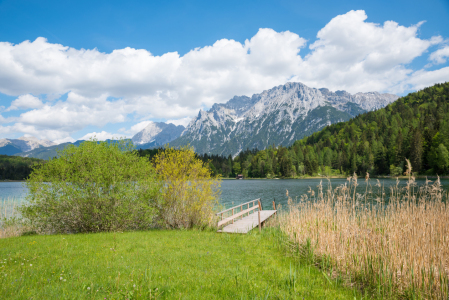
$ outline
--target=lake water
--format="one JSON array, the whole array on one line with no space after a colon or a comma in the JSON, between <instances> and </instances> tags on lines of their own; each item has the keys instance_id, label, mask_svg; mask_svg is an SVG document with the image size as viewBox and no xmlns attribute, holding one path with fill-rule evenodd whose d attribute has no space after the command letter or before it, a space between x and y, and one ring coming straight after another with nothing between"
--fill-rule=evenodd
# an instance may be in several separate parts
<instances>
[{"instance_id":1,"label":"lake water","mask_svg":"<svg viewBox=\"0 0 449 300\"><path fill-rule=\"evenodd\" d=\"M307 193L309 186L316 191L316 186L320 183L320 179L274 179L270 180L266 179L258 180L223 180L221 186L221 202L226 208L255 199L260 198L265 209L271 209L274 198L277 202L285 206L287 202L286 190L288 190L290 195L293 199ZM26 197L28 190L23 182L0 182L0 199L13 199L19 202ZM389 187L396 184L396 179L379 179L385 188L386 194L389 195ZM359 179L358 192L364 194L366 187L365 180ZM346 182L346 179L332 179L331 183L334 188ZM444 189L449 192L449 179L442 179L441 182ZM418 186L425 183L425 179L417 179ZM406 186L406 180L400 180L400 187ZM328 182L324 178L322 186L327 187ZM371 185L375 185L377 181L371 180Z\"/></svg>"}]
</instances>

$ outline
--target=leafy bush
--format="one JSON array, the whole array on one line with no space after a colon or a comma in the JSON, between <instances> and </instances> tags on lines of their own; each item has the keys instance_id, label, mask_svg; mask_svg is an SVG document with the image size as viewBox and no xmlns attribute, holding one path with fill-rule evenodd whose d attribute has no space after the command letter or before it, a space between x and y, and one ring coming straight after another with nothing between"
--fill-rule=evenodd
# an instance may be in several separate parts
<instances>
[{"instance_id":1,"label":"leafy bush","mask_svg":"<svg viewBox=\"0 0 449 300\"><path fill-rule=\"evenodd\" d=\"M59 152L59 157L35 168L26 183L29 189L28 205L21 208L22 214L37 231L49 233L71 233L146 229L153 226L158 210L161 185L156 179L156 175L153 168L147 159L139 157L124 140L111 143L92 141L83 142L77 147L72 145Z\"/></svg>"},{"instance_id":2,"label":"leafy bush","mask_svg":"<svg viewBox=\"0 0 449 300\"><path fill-rule=\"evenodd\" d=\"M219 194L220 180L211 176L211 170L201 160L197 158L192 148L184 147L179 150L171 148L166 148L153 158L156 171L160 179L164 182L163 195L164 200L161 209L161 220L166 227L171 228L190 228L194 226L201 227L211 225L214 219L213 209L217 207Z\"/></svg>"}]
</instances>

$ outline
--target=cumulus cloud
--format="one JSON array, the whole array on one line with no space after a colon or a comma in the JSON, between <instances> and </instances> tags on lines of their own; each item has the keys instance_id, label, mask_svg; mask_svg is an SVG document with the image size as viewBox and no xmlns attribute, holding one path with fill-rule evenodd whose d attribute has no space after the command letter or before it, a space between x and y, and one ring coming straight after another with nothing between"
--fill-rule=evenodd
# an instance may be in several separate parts
<instances>
[{"instance_id":1,"label":"cumulus cloud","mask_svg":"<svg viewBox=\"0 0 449 300\"><path fill-rule=\"evenodd\" d=\"M146 120L148 121L143 121L136 124L130 127L132 128L128 129L124 128L119 129L119 133L120 132L124 133L130 136L134 136L134 135L142 130L150 124L154 122L150 121Z\"/></svg>"},{"instance_id":2,"label":"cumulus cloud","mask_svg":"<svg viewBox=\"0 0 449 300\"><path fill-rule=\"evenodd\" d=\"M109 139L117 139L124 138L124 136L122 135L110 133L105 131L100 131L102 132L95 132L89 133L80 138L80 140L84 140L95 139L99 141L103 141Z\"/></svg>"},{"instance_id":3,"label":"cumulus cloud","mask_svg":"<svg viewBox=\"0 0 449 300\"><path fill-rule=\"evenodd\" d=\"M294 79L313 86L323 86L335 90L344 89L352 93L356 92L379 91L397 93L403 92L406 87L406 82L414 71L404 66L426 52L429 47L442 42L442 38L438 35L428 40L418 38L417 34L422 22L409 27L401 26L395 22L389 20L382 25L366 22L367 16L364 11L351 11L346 14L335 17L322 29L318 32L316 41L310 45L311 53L304 58L304 62Z\"/></svg>"},{"instance_id":4,"label":"cumulus cloud","mask_svg":"<svg viewBox=\"0 0 449 300\"><path fill-rule=\"evenodd\" d=\"M417 89L422 89L426 87L430 86L436 83L447 82L449 81L449 67L445 67L440 69L432 71L418 70L420 71L415 72L412 76L408 81L410 85Z\"/></svg>"},{"instance_id":5,"label":"cumulus cloud","mask_svg":"<svg viewBox=\"0 0 449 300\"><path fill-rule=\"evenodd\" d=\"M185 127L189 124L192 119L191 117L185 117L185 118L174 120L167 120L166 123L170 123L175 125L177 126L181 125Z\"/></svg>"},{"instance_id":6,"label":"cumulus cloud","mask_svg":"<svg viewBox=\"0 0 449 300\"><path fill-rule=\"evenodd\" d=\"M446 63L447 59L448 57L449 59L449 45L444 45L446 46L434 52L429 56L429 60L433 62L435 64L441 64Z\"/></svg>"},{"instance_id":7,"label":"cumulus cloud","mask_svg":"<svg viewBox=\"0 0 449 300\"><path fill-rule=\"evenodd\" d=\"M76 141L74 138L70 137L66 137L66 138L54 140L53 142L57 144L68 143L68 142L72 143Z\"/></svg>"},{"instance_id":8,"label":"cumulus cloud","mask_svg":"<svg viewBox=\"0 0 449 300\"><path fill-rule=\"evenodd\" d=\"M39 108L43 106L42 102L39 98L35 97L30 94L26 94L18 97L16 100L12 101L11 105L5 110L8 111L20 109L26 110L27 109Z\"/></svg>"},{"instance_id":9,"label":"cumulus cloud","mask_svg":"<svg viewBox=\"0 0 449 300\"><path fill-rule=\"evenodd\" d=\"M213 45L196 48L181 57L176 51L156 56L147 50L129 48L119 49L105 54L95 49L76 49L58 44L49 43L45 38L14 44L6 42L0 42L0 93L19 96L8 109L30 109L19 116L15 124L3 130L16 130L20 128L26 133L40 132L39 136L61 140L89 125L102 127L107 124L138 120L169 119L171 123L186 125L192 116L196 115L199 109L227 101L235 95L250 95L290 81L298 81L317 88L326 87L332 90L346 90L352 93L372 91L400 93L406 90L445 81L448 77L446 68L432 71L410 69L407 64L428 51L431 46L444 42L439 35L426 40L419 38L418 31L423 22L405 28L392 20L379 24L368 22L366 12L359 10L336 16L318 32L316 40L310 43L308 55L300 55L308 42L297 34L289 31L279 32L267 28L259 30L254 36L242 43L229 39L218 40ZM445 63L448 56L445 47L431 54L429 58L434 63ZM122 132L132 135L148 121L143 121ZM42 95L56 101L43 103L33 95ZM69 94L66 100L56 100L55 95ZM100 132L104 137L110 133Z\"/></svg>"}]
</instances>

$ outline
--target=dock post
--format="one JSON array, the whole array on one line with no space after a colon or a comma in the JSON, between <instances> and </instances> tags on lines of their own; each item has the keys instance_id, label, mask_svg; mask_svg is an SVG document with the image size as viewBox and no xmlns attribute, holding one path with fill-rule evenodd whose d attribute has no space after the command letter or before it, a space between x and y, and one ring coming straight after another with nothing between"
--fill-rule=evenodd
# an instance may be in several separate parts
<instances>
[{"instance_id":1,"label":"dock post","mask_svg":"<svg viewBox=\"0 0 449 300\"><path fill-rule=\"evenodd\" d=\"M234 215L234 207L232 210L232 215ZM234 219L232 219L232 224L234 224Z\"/></svg>"},{"instance_id":2,"label":"dock post","mask_svg":"<svg viewBox=\"0 0 449 300\"><path fill-rule=\"evenodd\" d=\"M258 210L258 218L259 228L259 232L261 232L261 227L260 214L260 210Z\"/></svg>"}]
</instances>

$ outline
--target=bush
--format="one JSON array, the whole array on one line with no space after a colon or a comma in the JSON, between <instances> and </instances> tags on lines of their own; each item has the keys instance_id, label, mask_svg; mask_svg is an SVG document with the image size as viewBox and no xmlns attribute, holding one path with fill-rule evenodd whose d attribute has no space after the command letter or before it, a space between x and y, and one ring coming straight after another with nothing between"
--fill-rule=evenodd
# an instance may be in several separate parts
<instances>
[{"instance_id":1,"label":"bush","mask_svg":"<svg viewBox=\"0 0 449 300\"><path fill-rule=\"evenodd\" d=\"M78 147L72 145L59 152L59 157L35 168L27 181L29 192L28 200L29 204L21 208L22 216L29 220L31 226L39 232L50 233L72 233L146 229L153 226L158 210L161 185L156 179L155 171L147 159L138 157L137 153L123 140L110 143L93 141L82 142Z\"/></svg>"},{"instance_id":2,"label":"bush","mask_svg":"<svg viewBox=\"0 0 449 300\"><path fill-rule=\"evenodd\" d=\"M199 227L209 226L213 224L214 218L213 210L217 207L218 204L220 181L218 177L211 177L211 171L207 165L197 158L192 148L184 147L179 150L171 148L167 148L156 155L153 160L157 174L164 183L163 194L163 204L161 208L161 214L163 225L169 228L190 228L194 226Z\"/></svg>"}]
</instances>

